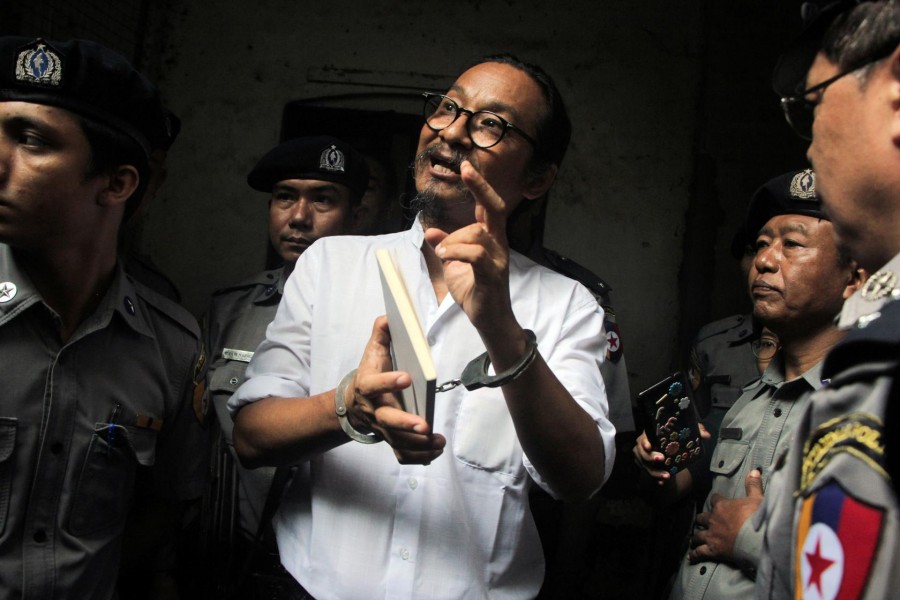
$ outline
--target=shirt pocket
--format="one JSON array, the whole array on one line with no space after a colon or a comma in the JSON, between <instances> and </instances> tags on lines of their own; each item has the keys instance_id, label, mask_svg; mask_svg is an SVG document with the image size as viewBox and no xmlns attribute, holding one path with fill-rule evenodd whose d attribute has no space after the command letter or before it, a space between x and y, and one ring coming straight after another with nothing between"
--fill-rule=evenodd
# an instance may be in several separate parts
<instances>
[{"instance_id":1,"label":"shirt pocket","mask_svg":"<svg viewBox=\"0 0 900 600\"><path fill-rule=\"evenodd\" d=\"M750 445L748 441L719 439L716 445L710 464L710 470L713 475L719 475L729 477L733 476L745 459L749 451Z\"/></svg>"},{"instance_id":2,"label":"shirt pocket","mask_svg":"<svg viewBox=\"0 0 900 600\"><path fill-rule=\"evenodd\" d=\"M521 476L523 468L522 453L511 416L502 393L497 389L484 388L464 394L459 406L453 444L454 456L460 461L470 466L490 472L516 477Z\"/></svg>"},{"instance_id":3,"label":"shirt pocket","mask_svg":"<svg viewBox=\"0 0 900 600\"><path fill-rule=\"evenodd\" d=\"M149 467L155 463L156 432L150 429L130 428L118 424L96 423L78 478L69 520L69 532L76 536L89 536L116 530L121 527L130 507L134 489L136 469L139 465Z\"/></svg>"},{"instance_id":4,"label":"shirt pocket","mask_svg":"<svg viewBox=\"0 0 900 600\"><path fill-rule=\"evenodd\" d=\"M9 509L13 471L13 457L15 446L17 427L17 418L0 418L0 537L4 532Z\"/></svg>"}]
</instances>

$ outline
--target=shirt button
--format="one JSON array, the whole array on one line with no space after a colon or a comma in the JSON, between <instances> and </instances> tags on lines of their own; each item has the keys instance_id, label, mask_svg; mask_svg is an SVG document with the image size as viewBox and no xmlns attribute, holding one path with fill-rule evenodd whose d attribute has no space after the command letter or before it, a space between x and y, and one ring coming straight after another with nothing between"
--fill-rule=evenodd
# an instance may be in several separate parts
<instances>
[{"instance_id":1,"label":"shirt button","mask_svg":"<svg viewBox=\"0 0 900 600\"><path fill-rule=\"evenodd\" d=\"M62 451L64 447L62 443L60 442L56 442L52 444L51 449L51 453L55 455L59 455Z\"/></svg>"},{"instance_id":2,"label":"shirt button","mask_svg":"<svg viewBox=\"0 0 900 600\"><path fill-rule=\"evenodd\" d=\"M782 415L782 411L780 408L776 408L773 413L776 418L781 416Z\"/></svg>"},{"instance_id":3,"label":"shirt button","mask_svg":"<svg viewBox=\"0 0 900 600\"><path fill-rule=\"evenodd\" d=\"M34 542L43 543L47 541L47 533L41 529L36 531L33 535Z\"/></svg>"},{"instance_id":4,"label":"shirt button","mask_svg":"<svg viewBox=\"0 0 900 600\"><path fill-rule=\"evenodd\" d=\"M400 552L400 557L405 561L409 560L410 554L409 550L405 548L402 548Z\"/></svg>"},{"instance_id":5,"label":"shirt button","mask_svg":"<svg viewBox=\"0 0 900 600\"><path fill-rule=\"evenodd\" d=\"M126 310L130 315L135 316L135 308L133 302L130 298L126 296L123 301Z\"/></svg>"},{"instance_id":6,"label":"shirt button","mask_svg":"<svg viewBox=\"0 0 900 600\"><path fill-rule=\"evenodd\" d=\"M720 468L724 466L724 460L720 460L718 464L719 469Z\"/></svg>"},{"instance_id":7,"label":"shirt button","mask_svg":"<svg viewBox=\"0 0 900 600\"><path fill-rule=\"evenodd\" d=\"M699 571L701 575L703 575L705 574L707 570L706 566L702 566Z\"/></svg>"},{"instance_id":8,"label":"shirt button","mask_svg":"<svg viewBox=\"0 0 900 600\"><path fill-rule=\"evenodd\" d=\"M408 480L408 484L409 488L413 490L417 488L418 484L416 478L412 477L411 476Z\"/></svg>"},{"instance_id":9,"label":"shirt button","mask_svg":"<svg viewBox=\"0 0 900 600\"><path fill-rule=\"evenodd\" d=\"M230 384L232 385L236 385L238 382L238 378L234 377L232 377L229 381Z\"/></svg>"}]
</instances>

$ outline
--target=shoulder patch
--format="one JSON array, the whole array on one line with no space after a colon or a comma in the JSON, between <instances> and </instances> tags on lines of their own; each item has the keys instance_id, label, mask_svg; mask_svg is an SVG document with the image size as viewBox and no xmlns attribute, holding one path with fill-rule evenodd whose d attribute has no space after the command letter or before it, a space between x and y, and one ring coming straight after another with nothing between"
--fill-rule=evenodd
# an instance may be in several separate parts
<instances>
[{"instance_id":1,"label":"shoulder patch","mask_svg":"<svg viewBox=\"0 0 900 600\"><path fill-rule=\"evenodd\" d=\"M833 481L803 499L796 531L795 550L795 598L856 598L861 597L874 561L884 523L884 510L856 499L837 482Z\"/></svg>"},{"instance_id":2,"label":"shoulder patch","mask_svg":"<svg viewBox=\"0 0 900 600\"><path fill-rule=\"evenodd\" d=\"M827 421L814 430L805 443L800 485L800 494L808 489L814 480L835 456L842 453L848 453L862 461L874 471L886 479L888 475L885 468L884 457L883 424L880 419L867 413L855 412Z\"/></svg>"}]
</instances>

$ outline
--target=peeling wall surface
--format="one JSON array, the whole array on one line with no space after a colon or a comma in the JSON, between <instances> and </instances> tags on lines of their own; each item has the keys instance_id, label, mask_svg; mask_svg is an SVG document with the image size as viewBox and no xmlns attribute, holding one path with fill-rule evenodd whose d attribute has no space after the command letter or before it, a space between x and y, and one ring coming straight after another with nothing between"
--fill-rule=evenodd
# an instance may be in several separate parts
<instances>
[{"instance_id":1,"label":"peeling wall surface","mask_svg":"<svg viewBox=\"0 0 900 600\"><path fill-rule=\"evenodd\" d=\"M705 321L750 307L727 247L752 191L768 178L802 165L803 152L781 119L776 98L769 91L770 68L799 22L799 2L706 0L586 1L476 0L436 3L350 0L346 2L168 0L152 3L144 69L157 81L184 127L167 160L168 178L147 212L139 247L180 287L186 307L200 316L211 292L263 268L266 254L266 195L250 190L244 178L258 158L278 142L283 106L298 99L341 96L330 105L419 113L418 90L443 91L473 58L506 51L544 67L557 80L574 126L572 142L550 199L545 244L591 269L611 285L635 395L678 365L685 341ZM364 102L344 97L366 93Z\"/></svg>"}]
</instances>

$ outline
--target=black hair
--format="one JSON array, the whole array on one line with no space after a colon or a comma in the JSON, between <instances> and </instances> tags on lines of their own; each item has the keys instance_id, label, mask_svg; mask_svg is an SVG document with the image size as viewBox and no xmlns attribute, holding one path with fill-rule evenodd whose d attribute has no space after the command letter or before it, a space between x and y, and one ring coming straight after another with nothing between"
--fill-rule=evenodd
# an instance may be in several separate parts
<instances>
[{"instance_id":1,"label":"black hair","mask_svg":"<svg viewBox=\"0 0 900 600\"><path fill-rule=\"evenodd\" d=\"M148 158L139 144L129 136L102 123L79 115L78 120L91 148L91 158L85 178L91 178L99 175L110 174L121 165L130 165L137 169L139 176L139 184L126 203L123 223L127 222L139 205L145 193L151 177L150 164Z\"/></svg>"},{"instance_id":2,"label":"black hair","mask_svg":"<svg viewBox=\"0 0 900 600\"><path fill-rule=\"evenodd\" d=\"M863 66L875 58L888 56L900 43L900 3L895 0L863 2L836 17L826 31L821 42L821 50L828 59L842 70L850 70Z\"/></svg>"},{"instance_id":3,"label":"black hair","mask_svg":"<svg viewBox=\"0 0 900 600\"><path fill-rule=\"evenodd\" d=\"M497 63L509 65L527 74L539 86L546 103L546 110L536 125L535 148L532 170L540 172L552 164L560 166L567 150L571 136L571 123L561 95L553 79L539 66L523 61L508 52L484 57L472 64Z\"/></svg>"}]
</instances>

